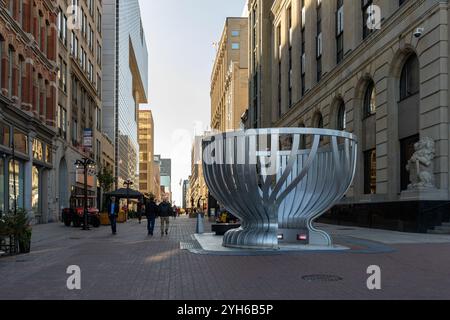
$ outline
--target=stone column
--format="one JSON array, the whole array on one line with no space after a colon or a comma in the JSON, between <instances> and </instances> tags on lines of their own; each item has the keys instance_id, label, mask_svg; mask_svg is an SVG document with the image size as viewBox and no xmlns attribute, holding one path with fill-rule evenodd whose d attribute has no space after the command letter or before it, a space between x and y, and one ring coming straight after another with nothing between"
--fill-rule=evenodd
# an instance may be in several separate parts
<instances>
[{"instance_id":1,"label":"stone column","mask_svg":"<svg viewBox=\"0 0 450 320\"><path fill-rule=\"evenodd\" d=\"M29 217L32 221L32 223L35 223L34 218L35 220L35 214L32 210L32 170L33 166L32 145L33 140L37 134L34 132L30 132L28 136L28 150L29 160L25 162L24 169L24 208L28 213Z\"/></svg>"}]
</instances>

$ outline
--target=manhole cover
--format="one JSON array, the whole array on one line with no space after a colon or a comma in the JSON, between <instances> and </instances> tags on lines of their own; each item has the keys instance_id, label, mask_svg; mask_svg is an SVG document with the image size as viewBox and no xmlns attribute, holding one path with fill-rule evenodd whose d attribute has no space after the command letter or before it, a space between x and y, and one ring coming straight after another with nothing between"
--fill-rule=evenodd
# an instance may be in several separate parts
<instances>
[{"instance_id":1,"label":"manhole cover","mask_svg":"<svg viewBox=\"0 0 450 320\"><path fill-rule=\"evenodd\" d=\"M73 240L81 240L81 237L71 237L68 239Z\"/></svg>"},{"instance_id":2,"label":"manhole cover","mask_svg":"<svg viewBox=\"0 0 450 320\"><path fill-rule=\"evenodd\" d=\"M192 240L190 241L186 241L180 242L180 249L183 250L198 249L202 249L201 245L196 240Z\"/></svg>"},{"instance_id":3,"label":"manhole cover","mask_svg":"<svg viewBox=\"0 0 450 320\"><path fill-rule=\"evenodd\" d=\"M323 275L318 274L320 275L307 275L302 277L303 280L311 282L335 282L343 280L344 279L340 277L335 275L329 275L321 274Z\"/></svg>"}]
</instances>

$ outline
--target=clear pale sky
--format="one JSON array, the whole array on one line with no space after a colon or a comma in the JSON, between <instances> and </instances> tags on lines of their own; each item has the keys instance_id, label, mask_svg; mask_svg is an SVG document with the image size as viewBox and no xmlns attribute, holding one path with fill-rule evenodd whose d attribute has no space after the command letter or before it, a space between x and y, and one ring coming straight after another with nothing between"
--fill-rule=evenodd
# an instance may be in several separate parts
<instances>
[{"instance_id":1,"label":"clear pale sky","mask_svg":"<svg viewBox=\"0 0 450 320\"><path fill-rule=\"evenodd\" d=\"M173 199L177 205L181 205L182 193L179 183L181 179L187 179L191 170L191 149L193 136L195 131L200 132L210 124L210 77L215 54L213 43L220 40L226 17L241 17L246 0L139 0L149 54L149 105L140 108L152 110L155 124L155 154L161 154L163 158L172 158L172 183Z\"/></svg>"}]
</instances>

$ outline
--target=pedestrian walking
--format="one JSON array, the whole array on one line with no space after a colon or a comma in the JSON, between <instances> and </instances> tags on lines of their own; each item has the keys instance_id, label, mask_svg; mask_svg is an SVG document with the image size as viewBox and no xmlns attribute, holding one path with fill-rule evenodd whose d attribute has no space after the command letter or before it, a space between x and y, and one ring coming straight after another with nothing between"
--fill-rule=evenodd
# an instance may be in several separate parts
<instances>
[{"instance_id":1,"label":"pedestrian walking","mask_svg":"<svg viewBox=\"0 0 450 320\"><path fill-rule=\"evenodd\" d=\"M172 205L166 200L168 199L164 199L163 202L160 203L158 212L160 217L161 227L161 237L165 236L163 234L168 235L169 226L170 220L170 216L174 215L173 214L173 210Z\"/></svg>"},{"instance_id":2,"label":"pedestrian walking","mask_svg":"<svg viewBox=\"0 0 450 320\"><path fill-rule=\"evenodd\" d=\"M119 211L119 205L120 204L116 203L116 199L115 197L111 197L110 203L108 207L108 215L110 220L112 232L113 236L117 234L117 218Z\"/></svg>"},{"instance_id":3,"label":"pedestrian walking","mask_svg":"<svg viewBox=\"0 0 450 320\"><path fill-rule=\"evenodd\" d=\"M144 209L144 202L142 198L140 201L139 199L137 210L137 215L139 223L140 225L141 223L142 217Z\"/></svg>"},{"instance_id":4,"label":"pedestrian walking","mask_svg":"<svg viewBox=\"0 0 450 320\"><path fill-rule=\"evenodd\" d=\"M147 218L147 226L148 234L149 236L153 236L155 223L155 220L158 215L159 208L155 201L154 197L151 197L147 202L145 206L145 214Z\"/></svg>"}]
</instances>

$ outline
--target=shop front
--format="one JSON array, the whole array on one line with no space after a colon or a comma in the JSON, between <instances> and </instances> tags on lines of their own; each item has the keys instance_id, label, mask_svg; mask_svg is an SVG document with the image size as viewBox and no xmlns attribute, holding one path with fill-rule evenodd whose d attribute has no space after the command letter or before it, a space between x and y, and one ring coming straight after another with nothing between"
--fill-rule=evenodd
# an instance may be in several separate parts
<instances>
[{"instance_id":1,"label":"shop front","mask_svg":"<svg viewBox=\"0 0 450 320\"><path fill-rule=\"evenodd\" d=\"M9 212L13 212L22 209L26 210L29 214L32 223L47 223L51 218L51 208L48 206L52 203L50 195L49 181L52 168L53 151L52 144L52 140L53 132L47 128L42 126L33 125L34 121L26 118L23 119L16 114L15 117L10 117L6 111L0 118L0 216Z\"/></svg>"}]
</instances>

